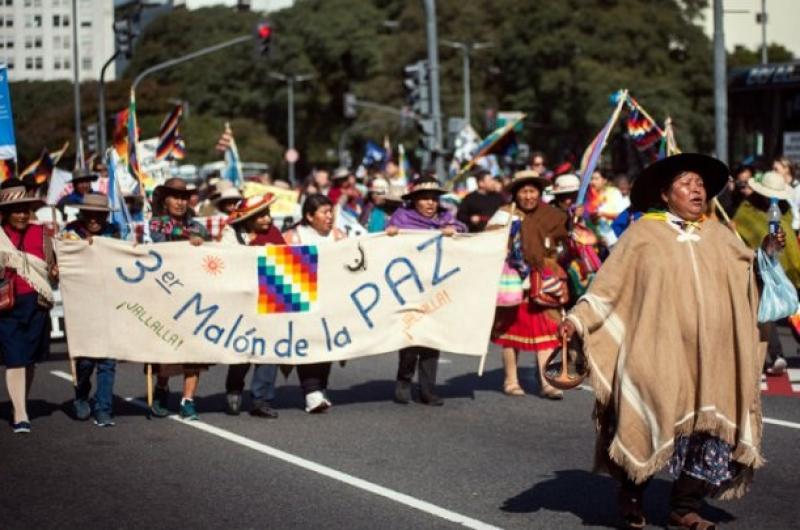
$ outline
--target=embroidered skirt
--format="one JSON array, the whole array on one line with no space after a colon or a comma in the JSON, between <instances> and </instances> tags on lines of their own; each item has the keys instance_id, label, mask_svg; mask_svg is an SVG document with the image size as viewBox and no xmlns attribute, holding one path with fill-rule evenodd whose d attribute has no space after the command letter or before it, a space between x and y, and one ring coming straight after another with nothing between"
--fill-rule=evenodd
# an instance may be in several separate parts
<instances>
[{"instance_id":1,"label":"embroidered skirt","mask_svg":"<svg viewBox=\"0 0 800 530\"><path fill-rule=\"evenodd\" d=\"M515 307L497 307L492 335L492 342L501 346L514 348L519 350L539 352L552 350L559 345L558 334L558 321L554 319L554 310L547 308L542 308L527 301Z\"/></svg>"},{"instance_id":2,"label":"embroidered skirt","mask_svg":"<svg viewBox=\"0 0 800 530\"><path fill-rule=\"evenodd\" d=\"M0 312L0 356L5 366L9 368L23 367L45 360L49 353L51 324L49 311L38 303L38 296L35 292L30 294L17 295L14 306L8 311Z\"/></svg>"}]
</instances>

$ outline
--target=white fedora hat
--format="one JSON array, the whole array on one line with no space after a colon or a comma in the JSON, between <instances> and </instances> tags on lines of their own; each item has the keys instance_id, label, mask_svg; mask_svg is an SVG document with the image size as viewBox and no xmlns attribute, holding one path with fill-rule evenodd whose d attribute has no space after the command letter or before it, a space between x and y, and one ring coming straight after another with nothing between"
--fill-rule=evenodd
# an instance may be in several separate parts
<instances>
[{"instance_id":1,"label":"white fedora hat","mask_svg":"<svg viewBox=\"0 0 800 530\"><path fill-rule=\"evenodd\" d=\"M775 198L785 200L791 200L792 196L792 189L786 182L784 177L780 174L774 171L769 171L762 174L759 178L751 177L747 183L756 193L769 198Z\"/></svg>"}]
</instances>

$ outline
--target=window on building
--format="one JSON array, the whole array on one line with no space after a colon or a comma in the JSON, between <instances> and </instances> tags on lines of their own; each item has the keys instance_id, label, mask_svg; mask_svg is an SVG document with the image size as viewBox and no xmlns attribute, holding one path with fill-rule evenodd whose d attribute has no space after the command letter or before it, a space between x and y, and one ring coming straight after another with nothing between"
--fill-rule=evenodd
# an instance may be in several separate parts
<instances>
[{"instance_id":1,"label":"window on building","mask_svg":"<svg viewBox=\"0 0 800 530\"><path fill-rule=\"evenodd\" d=\"M90 71L92 68L92 59L93 58L85 56L81 58L81 65L82 69L86 71Z\"/></svg>"},{"instance_id":2,"label":"window on building","mask_svg":"<svg viewBox=\"0 0 800 530\"><path fill-rule=\"evenodd\" d=\"M43 45L43 41L42 37L38 36L34 38L34 48L42 48Z\"/></svg>"},{"instance_id":3,"label":"window on building","mask_svg":"<svg viewBox=\"0 0 800 530\"><path fill-rule=\"evenodd\" d=\"M69 58L65 57L63 60L63 65L65 70L67 70L71 69L71 61Z\"/></svg>"},{"instance_id":4,"label":"window on building","mask_svg":"<svg viewBox=\"0 0 800 530\"><path fill-rule=\"evenodd\" d=\"M41 57L36 57L35 60L35 69L38 70L42 70L43 68L43 58Z\"/></svg>"},{"instance_id":5,"label":"window on building","mask_svg":"<svg viewBox=\"0 0 800 530\"><path fill-rule=\"evenodd\" d=\"M55 57L54 60L53 66L54 70L61 70L62 64L61 60L59 57Z\"/></svg>"},{"instance_id":6,"label":"window on building","mask_svg":"<svg viewBox=\"0 0 800 530\"><path fill-rule=\"evenodd\" d=\"M12 69L14 69L14 59L9 57L7 62L7 66L9 70Z\"/></svg>"},{"instance_id":7,"label":"window on building","mask_svg":"<svg viewBox=\"0 0 800 530\"><path fill-rule=\"evenodd\" d=\"M6 39L6 47L7 49L11 49L14 48L14 40L10 38Z\"/></svg>"},{"instance_id":8,"label":"window on building","mask_svg":"<svg viewBox=\"0 0 800 530\"><path fill-rule=\"evenodd\" d=\"M69 27L69 21L70 23L69 15L64 14L62 18L62 23L63 27Z\"/></svg>"},{"instance_id":9,"label":"window on building","mask_svg":"<svg viewBox=\"0 0 800 530\"><path fill-rule=\"evenodd\" d=\"M25 60L25 69L28 70L32 70L33 68L33 58L31 57L26 57Z\"/></svg>"},{"instance_id":10,"label":"window on building","mask_svg":"<svg viewBox=\"0 0 800 530\"><path fill-rule=\"evenodd\" d=\"M5 0L5 5L8 6L12 6L13 4L13 0Z\"/></svg>"},{"instance_id":11,"label":"window on building","mask_svg":"<svg viewBox=\"0 0 800 530\"><path fill-rule=\"evenodd\" d=\"M81 27L85 27L88 28L92 26L92 21L90 20L83 20L81 23Z\"/></svg>"},{"instance_id":12,"label":"window on building","mask_svg":"<svg viewBox=\"0 0 800 530\"><path fill-rule=\"evenodd\" d=\"M5 48L5 38L0 38L0 49Z\"/></svg>"},{"instance_id":13,"label":"window on building","mask_svg":"<svg viewBox=\"0 0 800 530\"><path fill-rule=\"evenodd\" d=\"M41 8L42 6L42 0L33 0L33 7L36 8Z\"/></svg>"},{"instance_id":14,"label":"window on building","mask_svg":"<svg viewBox=\"0 0 800 530\"><path fill-rule=\"evenodd\" d=\"M61 49L62 47L62 37L60 36L54 36L53 39L53 48L56 49Z\"/></svg>"},{"instance_id":15,"label":"window on building","mask_svg":"<svg viewBox=\"0 0 800 530\"><path fill-rule=\"evenodd\" d=\"M68 36L64 36L63 39L63 48L66 49L70 49L70 37Z\"/></svg>"},{"instance_id":16,"label":"window on building","mask_svg":"<svg viewBox=\"0 0 800 530\"><path fill-rule=\"evenodd\" d=\"M37 28L41 28L42 26L42 18L44 18L40 15L34 15L33 18L33 27Z\"/></svg>"},{"instance_id":17,"label":"window on building","mask_svg":"<svg viewBox=\"0 0 800 530\"><path fill-rule=\"evenodd\" d=\"M31 49L33 46L33 37L29 36L26 36L25 39L25 48L27 49Z\"/></svg>"},{"instance_id":18,"label":"window on building","mask_svg":"<svg viewBox=\"0 0 800 530\"><path fill-rule=\"evenodd\" d=\"M7 16L5 19L5 26L10 28L14 26L14 21L12 16Z\"/></svg>"},{"instance_id":19,"label":"window on building","mask_svg":"<svg viewBox=\"0 0 800 530\"><path fill-rule=\"evenodd\" d=\"M32 5L32 0L24 0L23 5L25 7L31 7Z\"/></svg>"},{"instance_id":20,"label":"window on building","mask_svg":"<svg viewBox=\"0 0 800 530\"><path fill-rule=\"evenodd\" d=\"M53 20L53 27L60 27L61 23L61 16L59 15L53 15L52 22Z\"/></svg>"}]
</instances>

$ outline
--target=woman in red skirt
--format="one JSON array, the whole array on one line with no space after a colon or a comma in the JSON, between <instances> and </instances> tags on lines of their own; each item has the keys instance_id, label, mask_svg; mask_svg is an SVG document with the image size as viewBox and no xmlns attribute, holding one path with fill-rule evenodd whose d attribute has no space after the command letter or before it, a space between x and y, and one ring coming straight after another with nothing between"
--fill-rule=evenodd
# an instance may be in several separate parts
<instances>
[{"instance_id":1,"label":"woman in red skirt","mask_svg":"<svg viewBox=\"0 0 800 530\"><path fill-rule=\"evenodd\" d=\"M558 309L541 306L531 299L529 280L531 272L543 272L544 278L552 274L558 267L552 258L560 241L567 237L566 214L541 201L542 190L550 183L533 171L522 171L515 174L507 189L513 199L513 203L500 209L489 222L490 226L504 226L511 223L508 265L519 273L524 281L524 296L521 304L510 307L498 307L492 337L493 342L503 347L503 359L505 371L504 394L521 397L525 393L519 384L517 369L518 354L520 350L533 351L536 355L539 368L540 396L550 399L562 399L562 393L547 383L542 376L547 355L559 344L557 332L559 322ZM559 288L567 288L562 281ZM555 298L560 298L559 293L555 293Z\"/></svg>"}]
</instances>

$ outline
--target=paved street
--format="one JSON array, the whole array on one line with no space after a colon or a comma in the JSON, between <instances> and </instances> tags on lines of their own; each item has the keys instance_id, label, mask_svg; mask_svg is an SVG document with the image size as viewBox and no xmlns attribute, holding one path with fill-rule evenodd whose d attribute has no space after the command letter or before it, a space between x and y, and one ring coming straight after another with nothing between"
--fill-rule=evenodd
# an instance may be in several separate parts
<instances>
[{"instance_id":1,"label":"paved street","mask_svg":"<svg viewBox=\"0 0 800 530\"><path fill-rule=\"evenodd\" d=\"M66 414L72 391L63 343L55 345L52 359L40 366L32 394L34 434L14 437L8 428L0 431L0 470L6 491L0 498L2 528L338 528L455 528L462 524L473 528L605 528L615 524L615 491L611 478L590 474L593 434L590 391L570 391L562 403L547 402L536 397L508 398L501 393L502 369L497 351L488 358L486 375L476 377L477 360L447 354L440 365L441 391L447 400L443 409L391 403L396 355L377 356L334 367L330 394L335 405L327 415L309 416L300 409L301 397L294 373L280 385L277 403L281 416L277 421L227 416L222 412L224 367L216 366L201 379L200 422L188 423L175 419L147 420L137 401L124 400L144 396L144 380L140 365L122 364L117 375L116 428L100 429L89 422L77 423ZM733 529L783 529L796 527L800 512L796 499L800 462L796 457L800 428L800 401L795 397L765 396L765 454L770 463L758 475L751 494L738 502L712 502L706 514ZM668 481L661 475L648 491L648 517L655 526L665 524ZM530 393L536 392L536 373L529 355L522 381ZM790 337L785 336L792 366L800 368ZM7 420L11 409L3 394L0 417ZM177 411L177 396L170 406Z\"/></svg>"}]
</instances>

